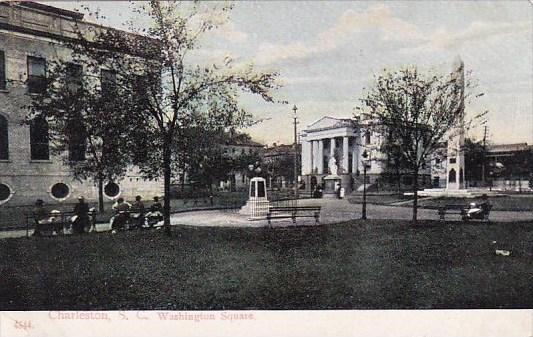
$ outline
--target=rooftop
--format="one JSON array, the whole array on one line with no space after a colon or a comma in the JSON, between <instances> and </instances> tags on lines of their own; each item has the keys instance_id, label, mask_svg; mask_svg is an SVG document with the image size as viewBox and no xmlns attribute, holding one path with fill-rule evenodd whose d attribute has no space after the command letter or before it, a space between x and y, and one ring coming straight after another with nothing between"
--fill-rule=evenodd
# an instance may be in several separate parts
<instances>
[{"instance_id":1,"label":"rooftop","mask_svg":"<svg viewBox=\"0 0 533 337\"><path fill-rule=\"evenodd\" d=\"M488 147L488 152L492 153L505 152L527 151L528 150L533 149L533 145L529 145L526 143L514 143L512 144L500 144L492 145Z\"/></svg>"},{"instance_id":2,"label":"rooftop","mask_svg":"<svg viewBox=\"0 0 533 337\"><path fill-rule=\"evenodd\" d=\"M23 7L34 9L41 11L67 17L74 19L79 20L83 19L84 15L83 13L68 10L47 5L39 3L32 1L22 1L13 4Z\"/></svg>"}]
</instances>

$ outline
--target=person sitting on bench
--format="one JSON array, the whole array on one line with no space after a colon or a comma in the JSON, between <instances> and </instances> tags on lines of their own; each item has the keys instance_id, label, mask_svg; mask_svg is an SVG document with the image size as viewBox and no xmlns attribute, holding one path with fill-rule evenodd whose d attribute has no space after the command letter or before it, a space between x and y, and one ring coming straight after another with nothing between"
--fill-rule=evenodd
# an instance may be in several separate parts
<instances>
[{"instance_id":1,"label":"person sitting on bench","mask_svg":"<svg viewBox=\"0 0 533 337\"><path fill-rule=\"evenodd\" d=\"M42 234L42 225L43 225L48 222L49 216L48 212L44 207L44 203L42 199L37 199L35 205L35 207L33 211L33 217L36 223L36 226L34 231L33 236L41 236Z\"/></svg>"}]
</instances>

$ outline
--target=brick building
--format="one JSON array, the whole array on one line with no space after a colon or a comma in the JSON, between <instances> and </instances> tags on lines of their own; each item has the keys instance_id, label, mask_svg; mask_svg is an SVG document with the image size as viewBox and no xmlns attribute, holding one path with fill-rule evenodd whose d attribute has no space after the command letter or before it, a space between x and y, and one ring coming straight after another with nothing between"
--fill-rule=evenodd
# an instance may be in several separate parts
<instances>
[{"instance_id":1,"label":"brick building","mask_svg":"<svg viewBox=\"0 0 533 337\"><path fill-rule=\"evenodd\" d=\"M56 59L68 62L70 55L69 50L61 45L62 40L75 38L74 24L77 23L80 29L93 24L83 21L83 14L31 2L0 3L0 205L12 205L31 204L38 198L43 199L48 204L73 202L77 196L82 195L93 201L97 199L97 186L91 181L78 181L74 180L68 167L64 165L62 158L51 154L46 119L35 119L30 126L23 123L28 113L28 106L31 101L31 95L39 91L47 72L47 60ZM121 196L130 199L139 194L148 197L162 194L162 181L145 181L132 167L123 180L115 182L107 181L103 192L109 201Z\"/></svg>"}]
</instances>

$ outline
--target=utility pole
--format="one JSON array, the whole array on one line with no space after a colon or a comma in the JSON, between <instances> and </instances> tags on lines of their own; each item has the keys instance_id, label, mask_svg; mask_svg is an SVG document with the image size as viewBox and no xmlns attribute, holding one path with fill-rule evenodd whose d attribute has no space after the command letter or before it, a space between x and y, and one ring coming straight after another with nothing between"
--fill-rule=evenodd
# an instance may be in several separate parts
<instances>
[{"instance_id":1,"label":"utility pole","mask_svg":"<svg viewBox=\"0 0 533 337\"><path fill-rule=\"evenodd\" d=\"M485 181L486 183L485 172L486 154L487 148L486 150L486 145L488 134L488 126L486 125L485 124L484 129L483 144L482 163L482 185L485 186L486 186Z\"/></svg>"},{"instance_id":2,"label":"utility pole","mask_svg":"<svg viewBox=\"0 0 533 337\"><path fill-rule=\"evenodd\" d=\"M297 109L296 105L294 105L292 111L293 109L294 131L294 187L295 199L297 200L299 197L298 175L298 158L297 137Z\"/></svg>"}]
</instances>

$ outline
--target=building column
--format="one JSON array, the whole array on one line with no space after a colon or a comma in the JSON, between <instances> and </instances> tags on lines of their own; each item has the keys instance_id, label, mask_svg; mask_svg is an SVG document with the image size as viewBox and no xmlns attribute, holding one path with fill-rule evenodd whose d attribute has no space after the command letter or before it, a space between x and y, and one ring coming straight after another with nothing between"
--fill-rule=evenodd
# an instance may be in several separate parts
<instances>
[{"instance_id":1,"label":"building column","mask_svg":"<svg viewBox=\"0 0 533 337\"><path fill-rule=\"evenodd\" d=\"M347 174L349 170L349 161L348 163L349 157L349 140L348 136L344 136L343 139L343 149L342 166L343 170L342 172L343 174Z\"/></svg>"},{"instance_id":2,"label":"building column","mask_svg":"<svg viewBox=\"0 0 533 337\"><path fill-rule=\"evenodd\" d=\"M318 149L317 164L318 174L323 174L324 172L324 167L323 162L324 162L323 158L324 154L324 143L322 139L318 140Z\"/></svg>"},{"instance_id":3,"label":"building column","mask_svg":"<svg viewBox=\"0 0 533 337\"><path fill-rule=\"evenodd\" d=\"M330 159L332 156L333 158L335 153L336 143L335 138L331 138L330 141ZM338 162L337 165L339 164Z\"/></svg>"},{"instance_id":4,"label":"building column","mask_svg":"<svg viewBox=\"0 0 533 337\"><path fill-rule=\"evenodd\" d=\"M302 139L301 144L301 164L300 162L302 175L310 174L311 172L311 168L310 164L312 159L311 158L310 154L311 142Z\"/></svg>"},{"instance_id":5,"label":"building column","mask_svg":"<svg viewBox=\"0 0 533 337\"><path fill-rule=\"evenodd\" d=\"M310 165L310 174L313 174L315 165L314 163L315 159L315 141L311 141L313 140L309 141L310 147L309 151L310 151L309 157Z\"/></svg>"},{"instance_id":6,"label":"building column","mask_svg":"<svg viewBox=\"0 0 533 337\"><path fill-rule=\"evenodd\" d=\"M359 160L358 159L358 145L357 138L353 138L352 151L352 173L356 173L358 169L359 165L358 164Z\"/></svg>"}]
</instances>

